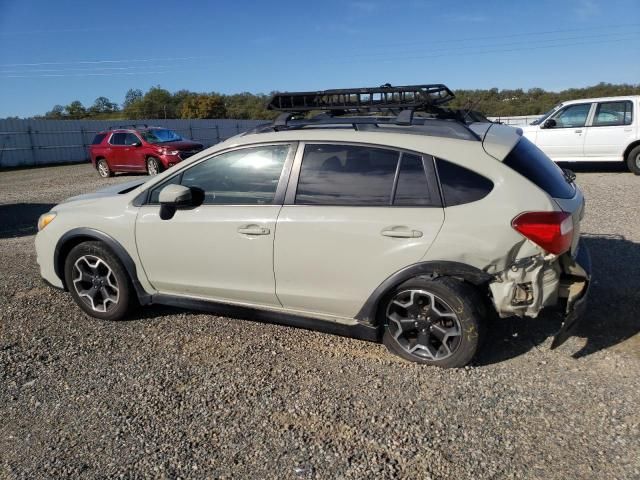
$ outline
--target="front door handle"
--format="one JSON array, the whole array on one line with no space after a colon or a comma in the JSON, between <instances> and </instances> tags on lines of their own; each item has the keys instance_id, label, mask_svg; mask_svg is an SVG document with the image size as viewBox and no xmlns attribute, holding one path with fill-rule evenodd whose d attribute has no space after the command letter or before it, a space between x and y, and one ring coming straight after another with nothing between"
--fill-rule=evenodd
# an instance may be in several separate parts
<instances>
[{"instance_id":1,"label":"front door handle","mask_svg":"<svg viewBox=\"0 0 640 480\"><path fill-rule=\"evenodd\" d=\"M423 236L422 232L418 230L412 230L404 228L396 227L389 227L385 229L380 233L384 236L396 238L419 238Z\"/></svg>"},{"instance_id":2,"label":"front door handle","mask_svg":"<svg viewBox=\"0 0 640 480\"><path fill-rule=\"evenodd\" d=\"M257 225L245 225L247 226L239 227L237 231L242 234L247 235L266 235L270 234L270 229L265 227L261 227Z\"/></svg>"},{"instance_id":3,"label":"front door handle","mask_svg":"<svg viewBox=\"0 0 640 480\"><path fill-rule=\"evenodd\" d=\"M576 128L575 133L582 133L582 129L577 129Z\"/></svg>"}]
</instances>

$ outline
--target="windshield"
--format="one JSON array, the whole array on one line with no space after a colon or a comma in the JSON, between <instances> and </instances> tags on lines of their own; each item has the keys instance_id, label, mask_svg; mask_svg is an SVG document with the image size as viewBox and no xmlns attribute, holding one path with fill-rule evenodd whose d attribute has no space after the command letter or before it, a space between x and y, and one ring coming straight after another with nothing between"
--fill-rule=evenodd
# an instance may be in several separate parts
<instances>
[{"instance_id":1,"label":"windshield","mask_svg":"<svg viewBox=\"0 0 640 480\"><path fill-rule=\"evenodd\" d=\"M153 129L151 130L141 131L140 133L146 142L154 144L175 141L179 141L183 139L173 131L168 129Z\"/></svg>"},{"instance_id":2,"label":"windshield","mask_svg":"<svg viewBox=\"0 0 640 480\"><path fill-rule=\"evenodd\" d=\"M540 117L531 123L531 125L537 125L543 122L550 116L560 108L562 107L562 104L558 104L544 114Z\"/></svg>"}]
</instances>

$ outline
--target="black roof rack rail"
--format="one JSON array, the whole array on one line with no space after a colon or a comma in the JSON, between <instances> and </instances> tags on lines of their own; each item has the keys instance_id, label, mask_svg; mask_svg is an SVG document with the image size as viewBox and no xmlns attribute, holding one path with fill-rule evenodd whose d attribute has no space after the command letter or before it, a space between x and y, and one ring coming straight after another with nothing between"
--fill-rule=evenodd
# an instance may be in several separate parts
<instances>
[{"instance_id":1,"label":"black roof rack rail","mask_svg":"<svg viewBox=\"0 0 640 480\"><path fill-rule=\"evenodd\" d=\"M385 116L352 116L344 115L334 116L324 113L308 118L291 118L295 115L290 113L280 115L282 116L274 122L259 125L243 134L253 134L310 128L351 128L357 131L369 131L380 128L393 128L395 132L410 133L432 135L471 140L478 140L477 134L471 130L465 122L461 121L457 115L445 116L438 115L424 116L414 115L412 110L403 110L396 116L389 115Z\"/></svg>"},{"instance_id":2,"label":"black roof rack rail","mask_svg":"<svg viewBox=\"0 0 640 480\"><path fill-rule=\"evenodd\" d=\"M343 114L350 112L390 111L407 109L420 110L430 110L451 101L455 96L453 92L443 84L430 84L403 86L392 86L388 83L379 87L367 88L338 89L310 92L284 92L274 94L266 108L277 111L301 113L316 110L339 112Z\"/></svg>"},{"instance_id":3,"label":"black roof rack rail","mask_svg":"<svg viewBox=\"0 0 640 480\"><path fill-rule=\"evenodd\" d=\"M107 129L111 130L122 129L129 129L144 128L148 128L150 127L146 124L127 124L123 125L111 126Z\"/></svg>"}]
</instances>

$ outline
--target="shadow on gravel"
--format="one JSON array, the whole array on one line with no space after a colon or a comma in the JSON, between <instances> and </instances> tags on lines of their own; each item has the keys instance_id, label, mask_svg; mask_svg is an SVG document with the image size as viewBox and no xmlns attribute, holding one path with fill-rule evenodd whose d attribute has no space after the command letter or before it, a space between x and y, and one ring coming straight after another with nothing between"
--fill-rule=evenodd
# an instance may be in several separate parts
<instances>
[{"instance_id":1,"label":"shadow on gravel","mask_svg":"<svg viewBox=\"0 0 640 480\"><path fill-rule=\"evenodd\" d=\"M618 235L601 235L583 234L582 236L591 254L592 266L592 280L587 310L572 335L586 339L586 345L573 354L573 358L579 358L616 345L633 337L629 344L628 352L640 352L640 277L640 244L629 241ZM523 354L531 349L536 348L556 333L560 326L559 319L550 314L542 314L538 319L516 318L497 320L490 325L487 337L481 353L476 361L477 365L487 365L507 360Z\"/></svg>"},{"instance_id":2,"label":"shadow on gravel","mask_svg":"<svg viewBox=\"0 0 640 480\"><path fill-rule=\"evenodd\" d=\"M35 234L37 230L37 222L40 215L49 211L55 204L31 203L19 203L17 204L10 204L0 205L0 238L7 238L27 236Z\"/></svg>"}]
</instances>

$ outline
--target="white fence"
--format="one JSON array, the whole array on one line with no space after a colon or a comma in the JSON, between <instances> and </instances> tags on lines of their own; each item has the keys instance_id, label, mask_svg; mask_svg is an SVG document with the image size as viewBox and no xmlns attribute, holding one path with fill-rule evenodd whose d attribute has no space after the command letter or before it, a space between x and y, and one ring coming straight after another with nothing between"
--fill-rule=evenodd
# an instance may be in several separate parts
<instances>
[{"instance_id":1,"label":"white fence","mask_svg":"<svg viewBox=\"0 0 640 480\"><path fill-rule=\"evenodd\" d=\"M174 130L185 138L203 143L207 147L266 122L265 120L238 120L222 119L200 120L161 119L145 120L112 120L108 121L86 120L49 120L35 119L21 120L5 119L0 121L0 167L18 167L73 162L82 162L89 159L88 147L96 133L109 127L134 123L161 126Z\"/></svg>"},{"instance_id":2,"label":"white fence","mask_svg":"<svg viewBox=\"0 0 640 480\"><path fill-rule=\"evenodd\" d=\"M489 120L503 123L504 124L512 126L525 126L530 124L535 120L541 116L539 115L535 115L533 116L519 116L497 117L487 117Z\"/></svg>"}]
</instances>

